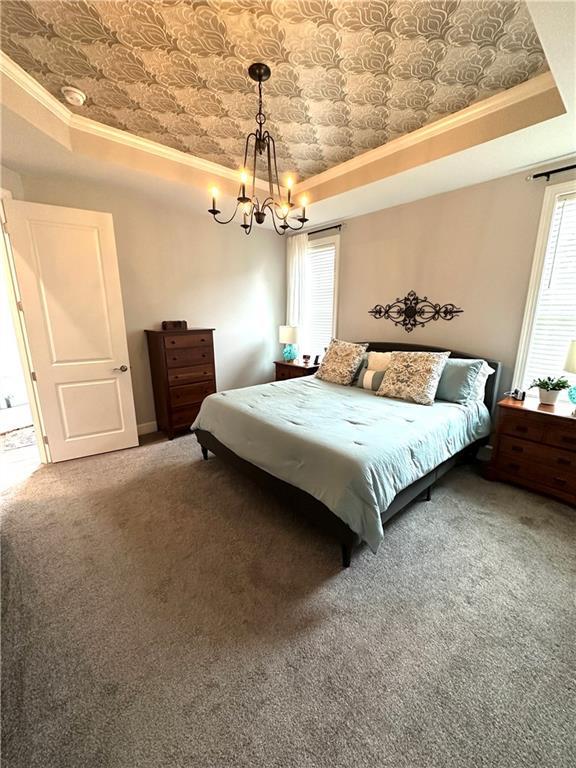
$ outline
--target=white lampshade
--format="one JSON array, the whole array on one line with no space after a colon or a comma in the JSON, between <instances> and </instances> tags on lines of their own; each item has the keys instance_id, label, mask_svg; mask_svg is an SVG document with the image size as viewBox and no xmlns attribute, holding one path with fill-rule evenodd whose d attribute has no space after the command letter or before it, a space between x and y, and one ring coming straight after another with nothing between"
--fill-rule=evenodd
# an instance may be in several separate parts
<instances>
[{"instance_id":1,"label":"white lampshade","mask_svg":"<svg viewBox=\"0 0 576 768\"><path fill-rule=\"evenodd\" d=\"M279 326L279 342L283 344L298 344L298 326L285 326Z\"/></svg>"},{"instance_id":2,"label":"white lampshade","mask_svg":"<svg viewBox=\"0 0 576 768\"><path fill-rule=\"evenodd\" d=\"M576 373L576 340L572 340L569 346L568 351L564 367L564 371L571 373Z\"/></svg>"}]
</instances>

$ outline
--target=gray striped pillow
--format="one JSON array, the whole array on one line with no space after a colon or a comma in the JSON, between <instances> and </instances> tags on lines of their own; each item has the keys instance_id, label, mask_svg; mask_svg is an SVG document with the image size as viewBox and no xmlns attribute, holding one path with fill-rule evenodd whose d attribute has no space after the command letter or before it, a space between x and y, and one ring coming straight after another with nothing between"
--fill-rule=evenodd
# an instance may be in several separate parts
<instances>
[{"instance_id":1,"label":"gray striped pillow","mask_svg":"<svg viewBox=\"0 0 576 768\"><path fill-rule=\"evenodd\" d=\"M377 391L381 385L386 371L376 371L368 369L365 364L360 371L357 379L355 385L366 390Z\"/></svg>"}]
</instances>

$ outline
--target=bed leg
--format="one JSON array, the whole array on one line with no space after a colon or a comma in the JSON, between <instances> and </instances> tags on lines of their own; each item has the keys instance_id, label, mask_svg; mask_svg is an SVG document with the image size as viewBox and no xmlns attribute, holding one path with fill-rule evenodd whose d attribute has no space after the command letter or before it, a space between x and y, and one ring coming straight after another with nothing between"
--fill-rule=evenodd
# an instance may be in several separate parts
<instances>
[{"instance_id":1,"label":"bed leg","mask_svg":"<svg viewBox=\"0 0 576 768\"><path fill-rule=\"evenodd\" d=\"M344 543L344 541L341 545L342 557L342 568L349 568L351 563L352 549L352 544L348 542Z\"/></svg>"},{"instance_id":2,"label":"bed leg","mask_svg":"<svg viewBox=\"0 0 576 768\"><path fill-rule=\"evenodd\" d=\"M431 493L432 487L431 485L426 489L425 501L430 501L431 499Z\"/></svg>"},{"instance_id":3,"label":"bed leg","mask_svg":"<svg viewBox=\"0 0 576 768\"><path fill-rule=\"evenodd\" d=\"M202 455L204 460L208 460L208 450L206 447L202 446L201 445L201 449Z\"/></svg>"}]
</instances>

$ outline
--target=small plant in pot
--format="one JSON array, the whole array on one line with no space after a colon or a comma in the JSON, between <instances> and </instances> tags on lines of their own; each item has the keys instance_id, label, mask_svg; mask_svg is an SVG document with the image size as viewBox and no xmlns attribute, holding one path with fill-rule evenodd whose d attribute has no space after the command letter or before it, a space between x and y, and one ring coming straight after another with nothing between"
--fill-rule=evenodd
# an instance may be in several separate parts
<instances>
[{"instance_id":1,"label":"small plant in pot","mask_svg":"<svg viewBox=\"0 0 576 768\"><path fill-rule=\"evenodd\" d=\"M539 391L540 403L548 405L554 405L561 391L568 389L570 385L567 379L563 377L556 378L550 377L535 379L530 386L530 388L537 387Z\"/></svg>"}]
</instances>

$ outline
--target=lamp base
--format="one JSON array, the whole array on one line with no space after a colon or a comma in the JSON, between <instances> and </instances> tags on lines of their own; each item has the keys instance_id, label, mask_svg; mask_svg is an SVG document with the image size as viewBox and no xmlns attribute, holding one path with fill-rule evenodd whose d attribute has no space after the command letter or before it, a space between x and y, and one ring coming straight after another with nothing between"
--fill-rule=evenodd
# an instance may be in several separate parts
<instances>
[{"instance_id":1,"label":"lamp base","mask_svg":"<svg viewBox=\"0 0 576 768\"><path fill-rule=\"evenodd\" d=\"M576 390L576 386L573 386L568 389L568 397L571 403L576 406ZM571 415L576 418L576 407L575 408Z\"/></svg>"},{"instance_id":2,"label":"lamp base","mask_svg":"<svg viewBox=\"0 0 576 768\"><path fill-rule=\"evenodd\" d=\"M292 344L285 344L283 351L283 358L285 362L293 362L297 357L297 350L296 345Z\"/></svg>"}]
</instances>

